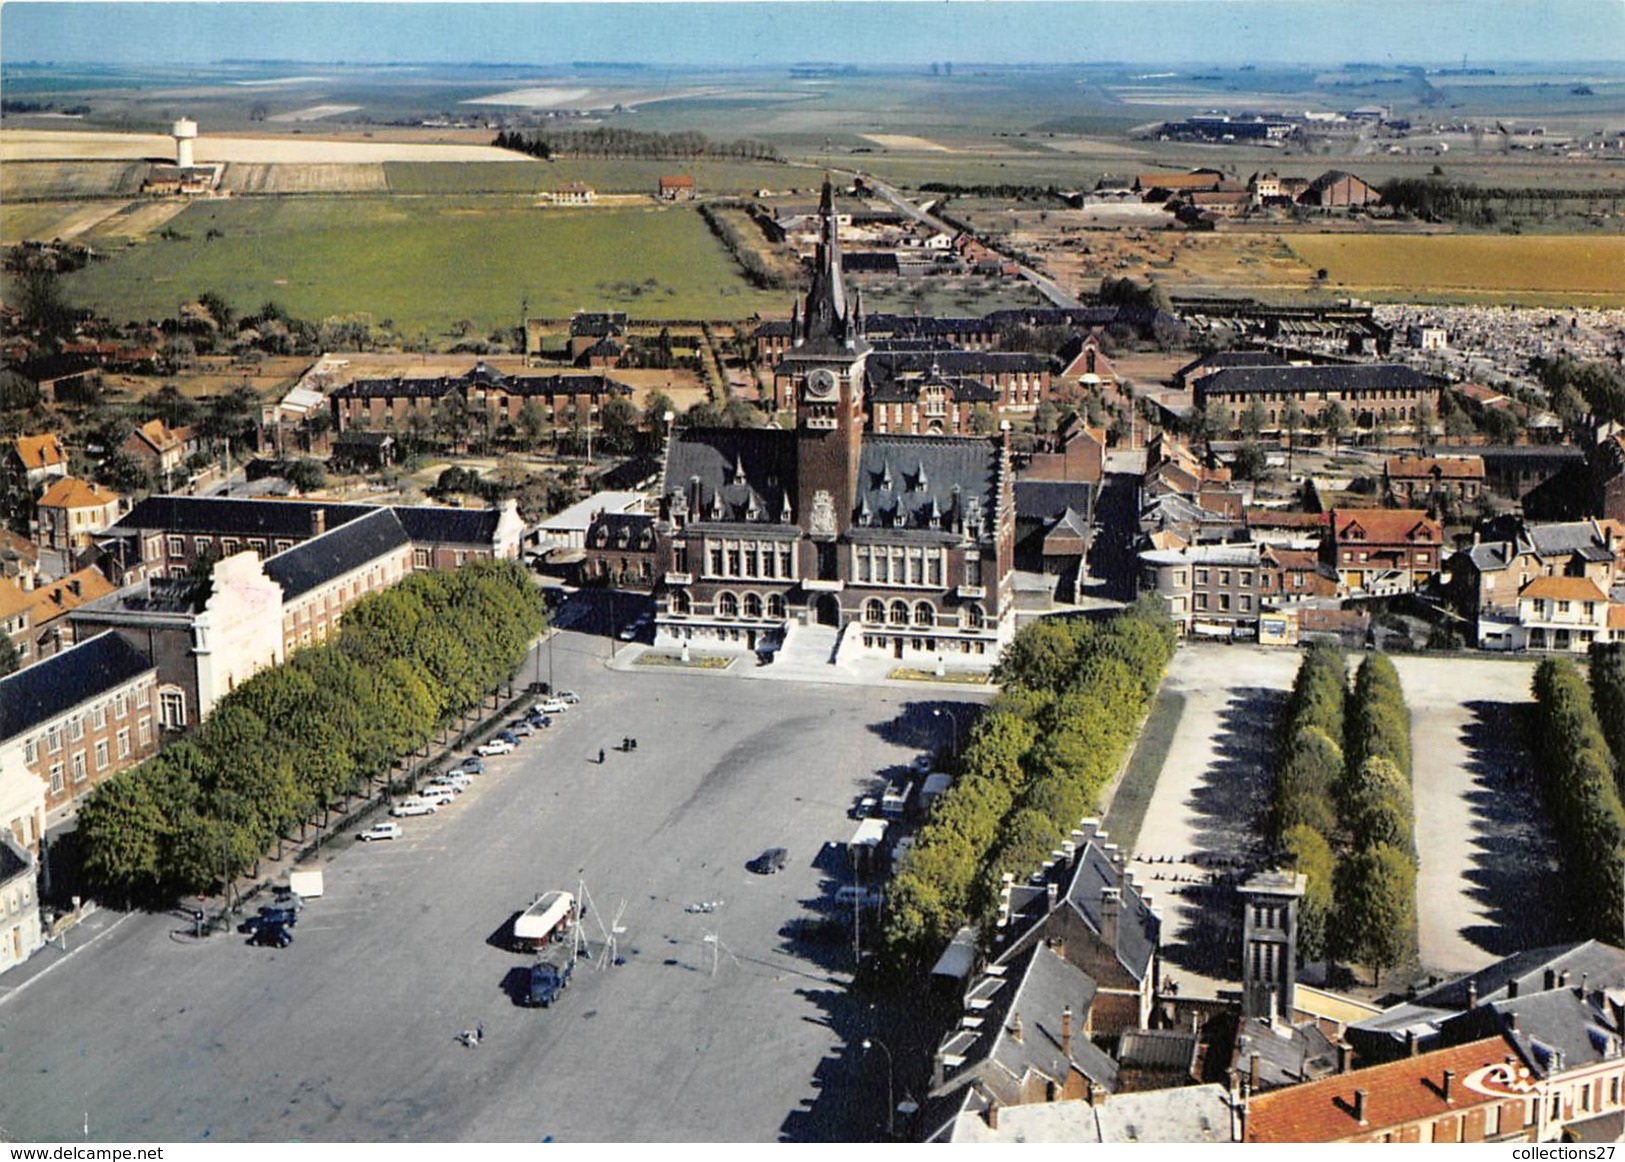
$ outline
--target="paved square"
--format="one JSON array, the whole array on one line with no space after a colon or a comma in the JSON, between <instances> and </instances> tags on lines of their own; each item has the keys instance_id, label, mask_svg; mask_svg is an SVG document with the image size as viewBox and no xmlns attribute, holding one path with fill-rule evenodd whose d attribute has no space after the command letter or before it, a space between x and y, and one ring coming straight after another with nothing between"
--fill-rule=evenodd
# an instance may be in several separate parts
<instances>
[{"instance_id":1,"label":"paved square","mask_svg":"<svg viewBox=\"0 0 1625 1162\"><path fill-rule=\"evenodd\" d=\"M606 641L562 633L554 646L555 680L584 700L513 755L488 761L488 774L439 815L403 820L404 839L337 849L326 866L326 896L307 906L288 950L249 948L235 935L191 943L174 917L135 915L18 992L0 989L0 1126L11 1139L80 1140L87 1116L92 1140L774 1140L780 1137L867 1139L884 1113L883 1080L857 1052L867 1016L848 994L850 952L790 944L777 933L786 920L827 905L842 869L837 853L855 825L845 815L860 789L947 738L947 719L930 714L964 692L762 682L695 672L606 673ZM624 967L579 964L573 984L551 1011L519 1008L510 995L526 959L500 946L504 925L540 891L574 887L583 878L596 908L585 923L592 940L618 915ZM789 849L789 867L777 876L752 876L743 865L771 845ZM466 1050L452 1038L483 1021L485 1044ZM635 754L611 749L625 735L638 736ZM710 914L684 908L721 900Z\"/></svg>"}]
</instances>

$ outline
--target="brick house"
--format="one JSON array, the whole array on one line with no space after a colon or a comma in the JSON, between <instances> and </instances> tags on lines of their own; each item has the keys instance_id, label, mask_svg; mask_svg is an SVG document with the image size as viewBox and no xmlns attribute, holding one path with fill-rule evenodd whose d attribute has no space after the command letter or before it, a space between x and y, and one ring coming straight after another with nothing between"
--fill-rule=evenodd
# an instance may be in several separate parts
<instances>
[{"instance_id":1,"label":"brick house","mask_svg":"<svg viewBox=\"0 0 1625 1162\"><path fill-rule=\"evenodd\" d=\"M1485 469L1483 458L1476 456L1426 457L1399 456L1385 459L1384 486L1389 499L1403 507L1422 505L1432 508L1447 502L1464 503L1478 500L1484 493Z\"/></svg>"},{"instance_id":2,"label":"brick house","mask_svg":"<svg viewBox=\"0 0 1625 1162\"><path fill-rule=\"evenodd\" d=\"M526 403L534 402L541 408L545 421L555 429L600 422L602 403L611 398L632 396L632 387L599 374L507 375L481 361L463 376L420 379L393 378L357 380L330 393L335 429L341 433L355 426L378 430L403 428L413 423L427 430L432 426L437 408L454 397L466 407L474 423L484 422L493 435L503 423L515 423Z\"/></svg>"},{"instance_id":3,"label":"brick house","mask_svg":"<svg viewBox=\"0 0 1625 1162\"><path fill-rule=\"evenodd\" d=\"M124 496L96 483L83 481L73 477L62 477L49 486L36 503L36 542L43 548L69 553L90 546L95 536L117 521L124 505Z\"/></svg>"},{"instance_id":4,"label":"brick house","mask_svg":"<svg viewBox=\"0 0 1625 1162\"><path fill-rule=\"evenodd\" d=\"M51 480L66 477L69 472L68 456L59 436L53 432L40 435L16 437L8 451L8 464L11 472L25 481L26 487L33 489Z\"/></svg>"},{"instance_id":5,"label":"brick house","mask_svg":"<svg viewBox=\"0 0 1625 1162\"><path fill-rule=\"evenodd\" d=\"M413 570L413 543L393 510L382 507L310 539L265 561L264 573L282 588L283 645L286 651L325 642L346 609L366 595L387 589Z\"/></svg>"},{"instance_id":6,"label":"brick house","mask_svg":"<svg viewBox=\"0 0 1625 1162\"><path fill-rule=\"evenodd\" d=\"M1625 539L1612 522L1580 521L1543 524L1523 523L1488 536L1475 532L1472 545L1449 557L1450 595L1457 612L1475 625L1480 648L1513 648L1512 627L1518 623L1520 595L1532 581L1541 578L1578 578L1587 580L1606 594L1625 573Z\"/></svg>"},{"instance_id":7,"label":"brick house","mask_svg":"<svg viewBox=\"0 0 1625 1162\"><path fill-rule=\"evenodd\" d=\"M659 176L657 187L657 197L663 201L693 200L696 196L695 179L690 175Z\"/></svg>"},{"instance_id":8,"label":"brick house","mask_svg":"<svg viewBox=\"0 0 1625 1162\"><path fill-rule=\"evenodd\" d=\"M1193 404L1200 411L1214 403L1233 412L1233 428L1238 425L1241 412L1256 402L1264 408L1266 430L1277 430L1286 420L1286 405L1295 401L1311 423L1334 404L1341 404L1356 427L1368 429L1404 429L1416 421L1419 407L1437 408L1441 384L1431 377L1403 364L1359 364L1223 367L1193 381Z\"/></svg>"},{"instance_id":9,"label":"brick house","mask_svg":"<svg viewBox=\"0 0 1625 1162\"><path fill-rule=\"evenodd\" d=\"M1323 208L1349 208L1381 205L1381 192L1353 175L1339 170L1329 170L1312 180L1298 197L1298 205Z\"/></svg>"},{"instance_id":10,"label":"brick house","mask_svg":"<svg viewBox=\"0 0 1625 1162\"><path fill-rule=\"evenodd\" d=\"M156 478L162 479L184 468L188 459L203 449L203 442L196 428L190 425L175 429L168 428L161 419L153 419L138 427L119 445L119 449Z\"/></svg>"},{"instance_id":11,"label":"brick house","mask_svg":"<svg viewBox=\"0 0 1625 1162\"><path fill-rule=\"evenodd\" d=\"M583 580L618 588L653 591L665 555L654 516L642 513L602 511L594 515L586 533Z\"/></svg>"},{"instance_id":12,"label":"brick house","mask_svg":"<svg viewBox=\"0 0 1625 1162\"><path fill-rule=\"evenodd\" d=\"M100 782L158 752L158 735L154 718L158 696L157 670L151 661L117 634L105 633L0 680L0 749L15 743L21 748L23 766L45 785L45 809L51 814L79 799Z\"/></svg>"},{"instance_id":13,"label":"brick house","mask_svg":"<svg viewBox=\"0 0 1625 1162\"><path fill-rule=\"evenodd\" d=\"M1333 509L1329 512L1329 531L1322 547L1322 559L1337 572L1343 584L1357 596L1411 591L1441 570L1442 527L1420 509Z\"/></svg>"},{"instance_id":14,"label":"brick house","mask_svg":"<svg viewBox=\"0 0 1625 1162\"><path fill-rule=\"evenodd\" d=\"M112 592L115 587L97 567L89 566L56 581L38 586L25 594L29 604L26 613L28 648L18 647L25 665L53 656L76 642L70 616L80 606Z\"/></svg>"}]
</instances>

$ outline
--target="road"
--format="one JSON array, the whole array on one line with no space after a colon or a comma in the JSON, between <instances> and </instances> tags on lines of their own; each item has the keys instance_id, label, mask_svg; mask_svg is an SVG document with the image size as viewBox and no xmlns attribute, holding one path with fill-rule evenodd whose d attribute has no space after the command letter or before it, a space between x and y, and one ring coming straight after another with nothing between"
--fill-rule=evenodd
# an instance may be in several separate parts
<instances>
[{"instance_id":1,"label":"road","mask_svg":"<svg viewBox=\"0 0 1625 1162\"><path fill-rule=\"evenodd\" d=\"M963 233L958 227L919 208L899 191L868 174L863 174L863 180L884 200L912 219L935 230L952 235ZM1020 276L1030 283L1054 306L1067 309L1080 309L1083 304L1074 296L1065 291L1060 285L1026 264L1018 263Z\"/></svg>"},{"instance_id":2,"label":"road","mask_svg":"<svg viewBox=\"0 0 1625 1162\"><path fill-rule=\"evenodd\" d=\"M839 846L850 835L849 805L878 778L947 740L948 720L930 714L961 694L766 682L694 672L609 673L605 640L566 631L554 641L554 679L584 699L438 815L403 820L404 839L335 849L325 856L327 895L308 904L288 950L250 948L235 934L193 941L177 916L136 914L0 1003L0 1124L11 1139L63 1141L93 1140L740 1141L868 1139L884 1121L883 1078L858 1048L876 1017L849 993L850 949L793 943L777 934L788 919L825 910L845 872ZM584 882L594 908L585 923L596 952L553 1010L521 1009L511 998L527 960L504 947L504 927L538 892ZM789 849L789 867L777 876L752 876L743 865L771 845ZM600 926L619 918L621 966L604 966ZM485 1044L466 1050L453 1036L483 1021ZM639 737L635 754L612 749L624 735ZM708 914L686 910L699 902L721 902Z\"/></svg>"}]
</instances>

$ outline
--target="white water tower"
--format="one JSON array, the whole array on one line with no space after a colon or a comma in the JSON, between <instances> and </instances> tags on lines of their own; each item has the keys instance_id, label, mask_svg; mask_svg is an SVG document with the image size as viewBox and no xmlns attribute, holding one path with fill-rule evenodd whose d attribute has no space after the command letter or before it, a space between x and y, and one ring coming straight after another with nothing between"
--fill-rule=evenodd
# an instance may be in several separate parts
<instances>
[{"instance_id":1,"label":"white water tower","mask_svg":"<svg viewBox=\"0 0 1625 1162\"><path fill-rule=\"evenodd\" d=\"M194 167L193 142L199 133L197 123L187 118L181 118L173 123L171 135L176 140L176 149L177 165L182 168L190 168Z\"/></svg>"}]
</instances>

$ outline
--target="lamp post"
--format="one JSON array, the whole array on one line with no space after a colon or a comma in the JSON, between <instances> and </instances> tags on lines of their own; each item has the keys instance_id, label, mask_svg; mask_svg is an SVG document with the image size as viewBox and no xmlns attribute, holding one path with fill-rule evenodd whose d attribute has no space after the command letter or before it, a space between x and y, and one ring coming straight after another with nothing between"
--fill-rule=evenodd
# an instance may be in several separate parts
<instances>
[{"instance_id":1,"label":"lamp post","mask_svg":"<svg viewBox=\"0 0 1625 1162\"><path fill-rule=\"evenodd\" d=\"M952 711L940 708L933 708L932 713L934 717L946 717L950 720L951 734L951 756L957 760L957 720Z\"/></svg>"},{"instance_id":2,"label":"lamp post","mask_svg":"<svg viewBox=\"0 0 1625 1162\"><path fill-rule=\"evenodd\" d=\"M894 1115L895 1111L894 1092L894 1068L892 1055L888 1047L877 1038L869 1037L862 1040L862 1047L865 1052L876 1046L885 1053L887 1064L888 1095L887 1104L887 1134L889 1138L894 1136Z\"/></svg>"}]
</instances>

